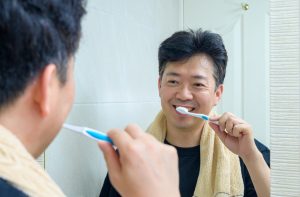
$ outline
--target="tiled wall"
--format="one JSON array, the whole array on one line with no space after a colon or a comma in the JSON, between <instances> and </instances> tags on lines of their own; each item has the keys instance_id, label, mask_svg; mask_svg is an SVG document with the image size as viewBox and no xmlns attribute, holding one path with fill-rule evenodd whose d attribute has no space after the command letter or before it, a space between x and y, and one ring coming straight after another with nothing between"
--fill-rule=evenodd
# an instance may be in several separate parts
<instances>
[{"instance_id":1,"label":"tiled wall","mask_svg":"<svg viewBox=\"0 0 300 197\"><path fill-rule=\"evenodd\" d=\"M157 50L161 41L180 28L180 0L153 0L149 1L143 0L89 0L87 8L88 12L83 22L83 36L80 48L76 57L75 71L76 85L76 98L71 114L66 122L89 127L103 131L116 127L122 128L130 122L135 122L145 129L152 120L160 108L157 86L158 69ZM47 149L45 166L50 175L59 185L68 196L98 196L106 173L106 169L104 159L95 142L65 130L62 130L51 146Z\"/></svg>"},{"instance_id":2,"label":"tiled wall","mask_svg":"<svg viewBox=\"0 0 300 197\"><path fill-rule=\"evenodd\" d=\"M300 5L299 0L292 0L288 1L282 0L270 0L270 50L271 54L270 65L270 99L271 147L271 196L278 197L286 196L293 197L300 197L300 107L300 42L299 38L300 34Z\"/></svg>"}]
</instances>

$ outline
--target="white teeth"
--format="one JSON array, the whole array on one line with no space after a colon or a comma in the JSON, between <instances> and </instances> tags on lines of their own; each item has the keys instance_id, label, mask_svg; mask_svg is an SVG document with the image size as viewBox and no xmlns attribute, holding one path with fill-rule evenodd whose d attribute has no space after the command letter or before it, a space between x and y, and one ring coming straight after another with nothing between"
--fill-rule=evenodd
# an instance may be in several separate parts
<instances>
[{"instance_id":1,"label":"white teeth","mask_svg":"<svg viewBox=\"0 0 300 197\"><path fill-rule=\"evenodd\" d=\"M175 108L179 107L183 107L187 109L188 109L189 112L193 110L194 108L187 107L183 106L176 106Z\"/></svg>"}]
</instances>

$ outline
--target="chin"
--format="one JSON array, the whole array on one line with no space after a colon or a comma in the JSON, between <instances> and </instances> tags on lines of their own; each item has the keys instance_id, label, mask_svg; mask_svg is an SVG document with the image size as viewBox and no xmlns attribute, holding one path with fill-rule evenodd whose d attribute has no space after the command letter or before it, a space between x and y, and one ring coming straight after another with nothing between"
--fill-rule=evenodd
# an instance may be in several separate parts
<instances>
[{"instance_id":1,"label":"chin","mask_svg":"<svg viewBox=\"0 0 300 197\"><path fill-rule=\"evenodd\" d=\"M176 121L176 123L175 121L173 125L177 128L180 129L186 129L191 128L195 126L196 125L190 122L184 121Z\"/></svg>"},{"instance_id":2,"label":"chin","mask_svg":"<svg viewBox=\"0 0 300 197\"><path fill-rule=\"evenodd\" d=\"M174 126L178 129L186 130L190 128L189 126L185 125L176 125Z\"/></svg>"}]
</instances>

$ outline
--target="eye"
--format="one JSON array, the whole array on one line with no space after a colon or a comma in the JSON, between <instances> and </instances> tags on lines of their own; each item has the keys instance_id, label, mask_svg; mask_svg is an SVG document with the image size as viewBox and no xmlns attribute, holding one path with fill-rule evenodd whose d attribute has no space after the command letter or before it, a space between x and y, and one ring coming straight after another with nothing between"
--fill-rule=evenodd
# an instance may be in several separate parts
<instances>
[{"instance_id":1,"label":"eye","mask_svg":"<svg viewBox=\"0 0 300 197\"><path fill-rule=\"evenodd\" d=\"M168 84L176 84L179 83L175 80L168 80Z\"/></svg>"},{"instance_id":2,"label":"eye","mask_svg":"<svg viewBox=\"0 0 300 197\"><path fill-rule=\"evenodd\" d=\"M179 82L175 80L168 80L167 83L168 85L172 85L173 86L179 84Z\"/></svg>"},{"instance_id":3,"label":"eye","mask_svg":"<svg viewBox=\"0 0 300 197\"><path fill-rule=\"evenodd\" d=\"M194 87L204 87L206 86L202 83L194 83Z\"/></svg>"}]
</instances>

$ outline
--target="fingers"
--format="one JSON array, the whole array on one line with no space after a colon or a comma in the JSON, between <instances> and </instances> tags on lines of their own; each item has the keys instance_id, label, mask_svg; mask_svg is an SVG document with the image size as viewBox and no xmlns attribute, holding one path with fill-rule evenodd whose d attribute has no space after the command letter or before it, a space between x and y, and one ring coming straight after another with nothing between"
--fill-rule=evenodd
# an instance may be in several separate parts
<instances>
[{"instance_id":1,"label":"fingers","mask_svg":"<svg viewBox=\"0 0 300 197\"><path fill-rule=\"evenodd\" d=\"M126 144L131 143L133 139L136 139L142 136L144 133L140 127L138 125L134 124L129 124L123 131L119 129L113 129L109 131L108 131L107 135L111 138L116 146L120 148L121 147L125 146Z\"/></svg>"},{"instance_id":2,"label":"fingers","mask_svg":"<svg viewBox=\"0 0 300 197\"><path fill-rule=\"evenodd\" d=\"M209 120L212 121L218 121L221 116L219 115L214 115L210 117Z\"/></svg>"},{"instance_id":3,"label":"fingers","mask_svg":"<svg viewBox=\"0 0 300 197\"><path fill-rule=\"evenodd\" d=\"M215 115L210 117L209 118L209 122L213 123L217 125L219 125L219 121L218 121L220 117L221 116Z\"/></svg>"},{"instance_id":4,"label":"fingers","mask_svg":"<svg viewBox=\"0 0 300 197\"><path fill-rule=\"evenodd\" d=\"M209 122L210 127L216 132L219 133L220 131L220 130L219 126L211 122Z\"/></svg>"},{"instance_id":5,"label":"fingers","mask_svg":"<svg viewBox=\"0 0 300 197\"><path fill-rule=\"evenodd\" d=\"M238 137L242 136L244 134L251 132L251 126L243 120L239 118L233 114L228 112L227 112L220 116L215 116L211 118L210 117L210 121L218 121L219 123L219 127L215 126L212 124L210 124L212 128L216 131L217 127L220 131L221 132L216 132L218 135L222 137L221 140L227 134L231 136Z\"/></svg>"},{"instance_id":6,"label":"fingers","mask_svg":"<svg viewBox=\"0 0 300 197\"><path fill-rule=\"evenodd\" d=\"M225 123L225 129L227 132L231 132L233 129L235 125L234 126L234 121L232 119L228 119Z\"/></svg>"},{"instance_id":7,"label":"fingers","mask_svg":"<svg viewBox=\"0 0 300 197\"><path fill-rule=\"evenodd\" d=\"M175 196L179 196L179 191L178 156L175 148L168 145L165 145L158 141L152 136L142 131L141 128L136 125L128 125L123 131L119 129L113 129L108 132L108 135L117 147L120 154L118 155L110 144L103 142L99 142L99 146L103 152L106 161L110 179L112 184L122 196L144 196L152 192L153 196L165 196L170 195ZM170 191L174 191L176 195L170 194ZM160 180L160 184L157 184L157 180ZM141 177L143 177L143 181L141 181Z\"/></svg>"},{"instance_id":8,"label":"fingers","mask_svg":"<svg viewBox=\"0 0 300 197\"><path fill-rule=\"evenodd\" d=\"M218 121L219 121L219 126L221 131L225 131L225 129L228 133L230 133L228 132L232 130L227 131L229 130L226 130L226 123L231 116L232 114L228 112L227 112L222 115L220 117Z\"/></svg>"},{"instance_id":9,"label":"fingers","mask_svg":"<svg viewBox=\"0 0 300 197\"><path fill-rule=\"evenodd\" d=\"M251 130L251 126L247 124L243 123L239 124L235 126L234 127L232 131L232 135L236 137L241 137L243 135L252 135Z\"/></svg>"},{"instance_id":10,"label":"fingers","mask_svg":"<svg viewBox=\"0 0 300 197\"><path fill-rule=\"evenodd\" d=\"M129 124L125 129L125 130L134 140L139 141L141 142L139 143L148 143L149 146L152 146L154 140L155 141L157 140L151 135L146 134L138 125L134 124Z\"/></svg>"},{"instance_id":11,"label":"fingers","mask_svg":"<svg viewBox=\"0 0 300 197\"><path fill-rule=\"evenodd\" d=\"M125 129L126 132L134 139L136 139L142 136L144 133L140 127L138 125L134 124L129 124Z\"/></svg>"},{"instance_id":12,"label":"fingers","mask_svg":"<svg viewBox=\"0 0 300 197\"><path fill-rule=\"evenodd\" d=\"M124 147L128 145L126 144L130 144L133 140L131 136L126 132L123 131L119 129L113 129L109 131L108 130L107 134L112 140L116 147L117 147L122 150L122 147Z\"/></svg>"},{"instance_id":13,"label":"fingers","mask_svg":"<svg viewBox=\"0 0 300 197\"><path fill-rule=\"evenodd\" d=\"M138 138L143 134L144 134L139 126L133 124L129 124L124 130L124 131L120 129L111 129L111 130L107 132L107 134L112 140L114 144L118 149L119 153L119 156L117 153L111 145L105 142L99 142L98 144L104 155L104 156L111 181L113 183L116 185L120 185L120 175L122 172L122 166L124 165L124 161L128 163L132 160L127 160L130 155L130 150L133 151L133 149L139 144L134 142L134 139ZM136 154L131 153L131 155L135 155Z\"/></svg>"},{"instance_id":14,"label":"fingers","mask_svg":"<svg viewBox=\"0 0 300 197\"><path fill-rule=\"evenodd\" d=\"M226 137L227 133L220 130L219 126L213 123L209 122L210 127L212 128L221 140L222 141L224 141Z\"/></svg>"},{"instance_id":15,"label":"fingers","mask_svg":"<svg viewBox=\"0 0 300 197\"><path fill-rule=\"evenodd\" d=\"M117 177L119 173L120 175L121 167L120 162L117 154L113 147L109 143L101 141L97 143L99 147L102 151L103 152L109 174L111 174L112 178ZM115 179L114 181L116 181Z\"/></svg>"}]
</instances>

